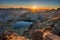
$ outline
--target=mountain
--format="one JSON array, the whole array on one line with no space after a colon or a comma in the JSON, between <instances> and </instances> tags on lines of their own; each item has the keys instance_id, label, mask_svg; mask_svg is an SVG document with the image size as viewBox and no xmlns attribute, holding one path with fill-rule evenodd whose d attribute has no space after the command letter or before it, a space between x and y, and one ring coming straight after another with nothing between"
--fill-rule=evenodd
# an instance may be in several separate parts
<instances>
[{"instance_id":1,"label":"mountain","mask_svg":"<svg viewBox=\"0 0 60 40\"><path fill-rule=\"evenodd\" d=\"M45 10L44 12L44 10L36 12L37 13L32 13L30 9L15 9L11 8L13 9L0 9L0 40L11 40L9 39L14 40L57 40L55 39L60 40L60 8L59 8L55 10L54 9L50 10ZM28 22L32 22L32 24L26 23ZM18 26L13 26L14 23L16 25ZM25 21L23 23L20 21ZM11 30L13 31L8 31ZM20 24L20 22L21 22L21 23ZM16 24L16 23L17 23L18 24ZM15 29L14 30L14 28L15 28ZM43 38L43 36L44 36L44 37Z\"/></svg>"}]
</instances>

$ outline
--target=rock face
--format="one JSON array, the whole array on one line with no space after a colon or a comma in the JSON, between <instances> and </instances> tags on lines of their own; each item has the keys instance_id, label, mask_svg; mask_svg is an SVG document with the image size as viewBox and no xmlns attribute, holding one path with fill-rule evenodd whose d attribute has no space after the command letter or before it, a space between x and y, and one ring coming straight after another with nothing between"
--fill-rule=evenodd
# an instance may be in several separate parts
<instances>
[{"instance_id":1,"label":"rock face","mask_svg":"<svg viewBox=\"0 0 60 40\"><path fill-rule=\"evenodd\" d=\"M40 30L36 30L32 32L31 33L31 39L34 40L43 40L43 34Z\"/></svg>"},{"instance_id":2,"label":"rock face","mask_svg":"<svg viewBox=\"0 0 60 40\"><path fill-rule=\"evenodd\" d=\"M44 33L43 38L45 40L60 40L60 37L48 31Z\"/></svg>"},{"instance_id":3,"label":"rock face","mask_svg":"<svg viewBox=\"0 0 60 40\"><path fill-rule=\"evenodd\" d=\"M47 30L45 32L41 30L33 30L35 31L31 32L31 39L34 40L60 40L60 37L55 34L54 34Z\"/></svg>"},{"instance_id":4,"label":"rock face","mask_svg":"<svg viewBox=\"0 0 60 40\"><path fill-rule=\"evenodd\" d=\"M6 31L1 34L0 35L0 40L28 40L26 37L20 36L15 33L12 31Z\"/></svg>"},{"instance_id":5,"label":"rock face","mask_svg":"<svg viewBox=\"0 0 60 40\"><path fill-rule=\"evenodd\" d=\"M60 35L60 20L59 20L54 24L54 28L52 29L53 33L58 35L59 37Z\"/></svg>"}]
</instances>

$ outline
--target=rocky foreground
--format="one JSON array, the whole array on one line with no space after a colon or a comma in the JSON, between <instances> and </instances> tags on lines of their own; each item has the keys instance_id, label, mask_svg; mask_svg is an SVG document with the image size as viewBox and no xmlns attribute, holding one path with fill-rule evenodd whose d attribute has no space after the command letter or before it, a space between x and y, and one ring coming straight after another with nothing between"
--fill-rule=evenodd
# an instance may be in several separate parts
<instances>
[{"instance_id":1,"label":"rocky foreground","mask_svg":"<svg viewBox=\"0 0 60 40\"><path fill-rule=\"evenodd\" d=\"M28 38L21 36L18 35L12 31L4 31L6 32L2 32L0 35L0 40L28 40Z\"/></svg>"},{"instance_id":2,"label":"rocky foreground","mask_svg":"<svg viewBox=\"0 0 60 40\"><path fill-rule=\"evenodd\" d=\"M6 31L1 33L0 36L0 40L56 40L60 40L60 37L55 34L51 33L51 31L49 31L50 28L47 29L49 30L44 30L46 29L42 30L38 29L39 30L33 30L35 31L31 32L31 36L30 39L29 39L26 37L17 35L17 34L12 31Z\"/></svg>"}]
</instances>

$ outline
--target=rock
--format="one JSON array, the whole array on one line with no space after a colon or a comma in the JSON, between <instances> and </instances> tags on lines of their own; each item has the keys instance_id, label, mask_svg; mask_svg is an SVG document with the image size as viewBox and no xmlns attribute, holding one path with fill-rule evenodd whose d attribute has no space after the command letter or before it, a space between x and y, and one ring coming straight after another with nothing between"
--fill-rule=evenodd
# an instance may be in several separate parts
<instances>
[{"instance_id":1,"label":"rock","mask_svg":"<svg viewBox=\"0 0 60 40\"><path fill-rule=\"evenodd\" d=\"M42 31L39 30L35 30L31 32L31 39L34 40L43 40L43 35Z\"/></svg>"},{"instance_id":2,"label":"rock","mask_svg":"<svg viewBox=\"0 0 60 40\"><path fill-rule=\"evenodd\" d=\"M6 31L1 34L0 35L0 40L28 40L26 37L20 36L15 33L12 31Z\"/></svg>"},{"instance_id":3,"label":"rock","mask_svg":"<svg viewBox=\"0 0 60 40\"><path fill-rule=\"evenodd\" d=\"M59 36L60 36L60 20L56 21L54 24L54 28L52 30L53 33Z\"/></svg>"},{"instance_id":4,"label":"rock","mask_svg":"<svg viewBox=\"0 0 60 40\"><path fill-rule=\"evenodd\" d=\"M45 40L60 40L60 37L48 31L44 33L43 38Z\"/></svg>"}]
</instances>

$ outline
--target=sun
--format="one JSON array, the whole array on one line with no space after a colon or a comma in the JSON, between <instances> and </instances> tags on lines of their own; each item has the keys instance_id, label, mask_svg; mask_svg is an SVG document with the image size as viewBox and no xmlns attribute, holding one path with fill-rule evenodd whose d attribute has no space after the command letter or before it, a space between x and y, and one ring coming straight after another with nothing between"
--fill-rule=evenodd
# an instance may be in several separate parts
<instances>
[{"instance_id":1,"label":"sun","mask_svg":"<svg viewBox=\"0 0 60 40\"><path fill-rule=\"evenodd\" d=\"M34 10L38 7L35 6L34 5L32 9Z\"/></svg>"},{"instance_id":2,"label":"sun","mask_svg":"<svg viewBox=\"0 0 60 40\"><path fill-rule=\"evenodd\" d=\"M31 12L33 13L37 13L38 9L36 5L33 5L32 8Z\"/></svg>"},{"instance_id":3,"label":"sun","mask_svg":"<svg viewBox=\"0 0 60 40\"><path fill-rule=\"evenodd\" d=\"M33 6L32 8L32 12L35 13L36 11L36 6Z\"/></svg>"}]
</instances>

